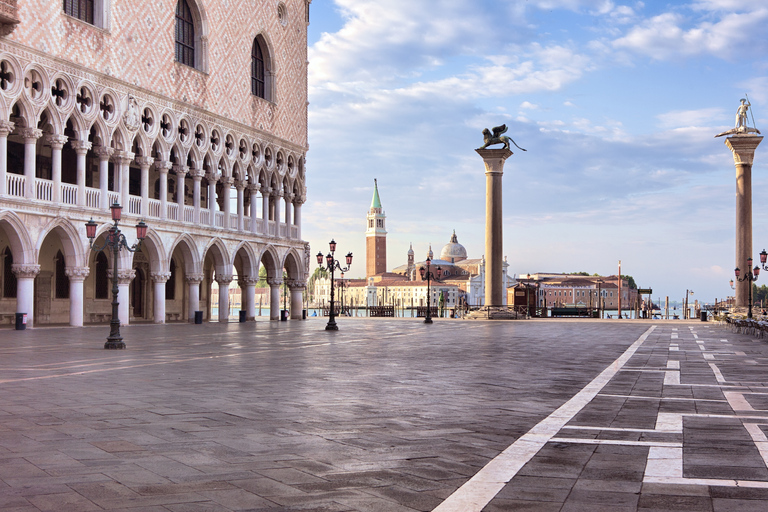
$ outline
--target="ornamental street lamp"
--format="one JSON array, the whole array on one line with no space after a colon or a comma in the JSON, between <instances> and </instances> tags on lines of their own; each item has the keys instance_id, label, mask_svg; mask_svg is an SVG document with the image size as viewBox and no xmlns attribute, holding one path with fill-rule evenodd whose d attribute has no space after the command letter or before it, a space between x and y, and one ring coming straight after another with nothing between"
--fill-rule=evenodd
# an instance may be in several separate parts
<instances>
[{"instance_id":1,"label":"ornamental street lamp","mask_svg":"<svg viewBox=\"0 0 768 512\"><path fill-rule=\"evenodd\" d=\"M341 305L340 310L340 314L344 316L344 289L348 287L348 283L344 281L344 273L343 270L340 274L340 279L337 285L340 291L340 301Z\"/></svg>"},{"instance_id":2,"label":"ornamental street lamp","mask_svg":"<svg viewBox=\"0 0 768 512\"><path fill-rule=\"evenodd\" d=\"M350 251L346 256L346 268L342 268L338 260L335 259L336 242L332 239L329 245L330 251L325 257L325 266L323 261L324 257L321 251L316 255L318 264L321 268L324 268L329 271L331 275L330 298L330 307L329 320L325 330L339 330L335 321L334 300L334 273L336 269L345 272L349 271L352 261L353 256Z\"/></svg>"},{"instance_id":3,"label":"ornamental street lamp","mask_svg":"<svg viewBox=\"0 0 768 512\"><path fill-rule=\"evenodd\" d=\"M426 278L428 287L427 294L427 306L426 315L424 323L429 324L433 323L431 315L431 299L430 284L431 280L435 280L439 282L442 276L442 270L440 266L437 267L436 274L430 271L431 258L426 258L426 269L423 265L419 270L422 281Z\"/></svg>"},{"instance_id":4,"label":"ornamental street lamp","mask_svg":"<svg viewBox=\"0 0 768 512\"><path fill-rule=\"evenodd\" d=\"M98 248L94 247L94 241L98 224L91 218L86 224L86 231L90 247L95 252L100 252L107 247L111 248L113 260L112 293L113 298L112 305L112 318L110 323L111 329L104 347L106 349L122 349L126 348L120 333L120 321L118 315L118 256L120 249L125 249L131 252L136 252L140 247L143 240L146 236L148 225L141 219L136 226L138 241L132 246L128 245L125 237L121 232L118 225L121 218L121 212L122 208L117 202L110 206L113 224L109 229L104 245Z\"/></svg>"},{"instance_id":5,"label":"ornamental street lamp","mask_svg":"<svg viewBox=\"0 0 768 512\"><path fill-rule=\"evenodd\" d=\"M735 279L740 282L748 281L749 285L748 319L753 319L752 310L752 298L753 288L752 283L757 280L760 272L760 266L756 265L753 269L749 269L751 267L753 259L751 257L746 260L748 264L746 274L741 278L741 270L737 267L735 270ZM765 249L761 255L761 262L763 259L763 255Z\"/></svg>"}]
</instances>

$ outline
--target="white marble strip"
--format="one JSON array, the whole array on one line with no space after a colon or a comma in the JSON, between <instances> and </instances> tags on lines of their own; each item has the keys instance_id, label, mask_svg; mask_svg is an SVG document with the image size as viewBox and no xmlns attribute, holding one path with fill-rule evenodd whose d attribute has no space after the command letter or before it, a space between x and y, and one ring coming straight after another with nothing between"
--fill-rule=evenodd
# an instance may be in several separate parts
<instances>
[{"instance_id":1,"label":"white marble strip","mask_svg":"<svg viewBox=\"0 0 768 512\"><path fill-rule=\"evenodd\" d=\"M727 402L727 400L711 399L685 398L687 397L655 397L635 395L626 395L604 394L602 393L597 396L613 397L620 398L632 399L655 400L659 401L663 400L682 401L690 401L713 402Z\"/></svg>"},{"instance_id":2,"label":"white marble strip","mask_svg":"<svg viewBox=\"0 0 768 512\"><path fill-rule=\"evenodd\" d=\"M439 505L432 512L480 512L517 473L566 424L593 399L627 362L655 329L655 324L644 333L617 359L573 397L512 444L483 468Z\"/></svg>"},{"instance_id":3,"label":"white marble strip","mask_svg":"<svg viewBox=\"0 0 768 512\"><path fill-rule=\"evenodd\" d=\"M746 399L743 392L725 391L723 393L732 409L735 411L750 412L756 411ZM761 394L766 394L764 393L758 393Z\"/></svg>"},{"instance_id":4,"label":"white marble strip","mask_svg":"<svg viewBox=\"0 0 768 512\"><path fill-rule=\"evenodd\" d=\"M762 481L741 480L711 479L680 478L670 477L648 477L643 479L643 483L653 483L679 485L691 485L712 486L731 487L754 488L768 488L768 482Z\"/></svg>"},{"instance_id":5,"label":"white marble strip","mask_svg":"<svg viewBox=\"0 0 768 512\"><path fill-rule=\"evenodd\" d=\"M680 369L680 361L678 360L668 360L667 363L667 368L670 369Z\"/></svg>"},{"instance_id":6,"label":"white marble strip","mask_svg":"<svg viewBox=\"0 0 768 512\"><path fill-rule=\"evenodd\" d=\"M679 347L677 346L670 346L669 349L669 351L679 351Z\"/></svg>"},{"instance_id":7,"label":"white marble strip","mask_svg":"<svg viewBox=\"0 0 768 512\"><path fill-rule=\"evenodd\" d=\"M644 482L646 478L683 478L683 451L682 444L678 447L662 447L652 446L649 451L646 468L644 476Z\"/></svg>"},{"instance_id":8,"label":"white marble strip","mask_svg":"<svg viewBox=\"0 0 768 512\"><path fill-rule=\"evenodd\" d=\"M665 371L664 385L681 385L680 378L680 371Z\"/></svg>"},{"instance_id":9,"label":"white marble strip","mask_svg":"<svg viewBox=\"0 0 768 512\"><path fill-rule=\"evenodd\" d=\"M758 424L752 423L744 423L744 428L748 431L760 453L766 466L768 467L768 439Z\"/></svg>"},{"instance_id":10,"label":"white marble strip","mask_svg":"<svg viewBox=\"0 0 768 512\"><path fill-rule=\"evenodd\" d=\"M556 442L578 444L602 444L611 445L634 446L643 446L656 447L668 449L678 449L682 450L682 443L676 442L644 441L614 440L581 438L561 438L552 438L549 442Z\"/></svg>"},{"instance_id":11,"label":"white marble strip","mask_svg":"<svg viewBox=\"0 0 768 512\"><path fill-rule=\"evenodd\" d=\"M708 363L712 370L715 375L716 379L718 383L725 383L726 381L723 376L719 369L715 364L710 362L711 363Z\"/></svg>"},{"instance_id":12,"label":"white marble strip","mask_svg":"<svg viewBox=\"0 0 768 512\"><path fill-rule=\"evenodd\" d=\"M714 354L708 353L704 353L703 356L705 360L714 360Z\"/></svg>"}]
</instances>

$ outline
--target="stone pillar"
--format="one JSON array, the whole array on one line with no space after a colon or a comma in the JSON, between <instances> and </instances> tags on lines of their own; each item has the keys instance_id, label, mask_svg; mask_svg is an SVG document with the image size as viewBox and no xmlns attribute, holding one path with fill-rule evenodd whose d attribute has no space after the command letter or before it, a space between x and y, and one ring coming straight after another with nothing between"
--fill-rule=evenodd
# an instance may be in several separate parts
<instances>
[{"instance_id":1,"label":"stone pillar","mask_svg":"<svg viewBox=\"0 0 768 512\"><path fill-rule=\"evenodd\" d=\"M51 162L53 189L52 192L52 202L57 204L61 203L61 169L62 165L61 152L64 145L68 139L66 135L53 134L47 137L47 141L51 148Z\"/></svg>"},{"instance_id":2,"label":"stone pillar","mask_svg":"<svg viewBox=\"0 0 768 512\"><path fill-rule=\"evenodd\" d=\"M279 204L282 197L282 190L275 190L273 197L273 208L275 227L276 233L275 231L275 236L279 236L279 226L281 217Z\"/></svg>"},{"instance_id":3,"label":"stone pillar","mask_svg":"<svg viewBox=\"0 0 768 512\"><path fill-rule=\"evenodd\" d=\"M196 225L200 223L200 217L201 203L200 199L201 189L202 171L198 169L195 169L192 175L193 181L193 204L194 210L193 217L193 221Z\"/></svg>"},{"instance_id":4,"label":"stone pillar","mask_svg":"<svg viewBox=\"0 0 768 512\"><path fill-rule=\"evenodd\" d=\"M7 144L7 137L14 130L15 124L8 121L0 121L0 197L7 195L7 165L8 161Z\"/></svg>"},{"instance_id":5,"label":"stone pillar","mask_svg":"<svg viewBox=\"0 0 768 512\"><path fill-rule=\"evenodd\" d=\"M270 320L280 320L280 287L283 282L281 278L268 278L267 281L270 287Z\"/></svg>"},{"instance_id":6,"label":"stone pillar","mask_svg":"<svg viewBox=\"0 0 768 512\"><path fill-rule=\"evenodd\" d=\"M95 154L99 157L99 181L100 195L99 208L106 211L109 207L108 192L108 166L110 158L114 152L113 148L105 146L99 146L94 149Z\"/></svg>"},{"instance_id":7,"label":"stone pillar","mask_svg":"<svg viewBox=\"0 0 768 512\"><path fill-rule=\"evenodd\" d=\"M269 187L261 187L262 201L262 217L264 224L264 229L263 233L268 235L267 224L270 219L270 210L269 205L271 200L270 197L270 191Z\"/></svg>"},{"instance_id":8,"label":"stone pillar","mask_svg":"<svg viewBox=\"0 0 768 512\"><path fill-rule=\"evenodd\" d=\"M725 144L732 151L736 169L736 231L735 266L741 269L744 274L751 269L747 268L747 259L753 257L752 246L752 200L751 173L755 150L764 137L753 134L737 134L726 138ZM750 284L747 280L742 282L735 280L735 295L736 307L747 307L749 302L749 290Z\"/></svg>"},{"instance_id":9,"label":"stone pillar","mask_svg":"<svg viewBox=\"0 0 768 512\"><path fill-rule=\"evenodd\" d=\"M168 172L172 165L172 163L168 161L160 161L155 163L155 165L160 177L159 188L160 212L160 218L164 220L167 219L167 205L168 183Z\"/></svg>"},{"instance_id":10,"label":"stone pillar","mask_svg":"<svg viewBox=\"0 0 768 512\"><path fill-rule=\"evenodd\" d=\"M149 214L149 170L154 161L153 157L142 156L136 159L140 167L141 176L140 181L140 189L141 201L140 214L143 218L147 218Z\"/></svg>"},{"instance_id":11,"label":"stone pillar","mask_svg":"<svg viewBox=\"0 0 768 512\"><path fill-rule=\"evenodd\" d=\"M86 158L87 152L92 148L92 143L88 141L73 140L70 141L70 145L76 153L77 157L77 172L76 176L77 192L77 206L86 206Z\"/></svg>"},{"instance_id":12,"label":"stone pillar","mask_svg":"<svg viewBox=\"0 0 768 512\"><path fill-rule=\"evenodd\" d=\"M12 264L12 271L17 279L17 302L16 313L27 313L27 327L34 327L34 281L40 270L40 265L22 264Z\"/></svg>"},{"instance_id":13,"label":"stone pillar","mask_svg":"<svg viewBox=\"0 0 768 512\"><path fill-rule=\"evenodd\" d=\"M237 224L237 230L241 232L244 231L244 194L245 184L240 182L236 183L237 197L237 215L238 219Z\"/></svg>"},{"instance_id":14,"label":"stone pillar","mask_svg":"<svg viewBox=\"0 0 768 512\"><path fill-rule=\"evenodd\" d=\"M253 184L248 187L250 194L250 213L249 211L251 222L251 232L255 234L258 233L257 225L258 221L257 208L256 209L257 201L257 195L260 188L259 184Z\"/></svg>"},{"instance_id":15,"label":"stone pillar","mask_svg":"<svg viewBox=\"0 0 768 512\"><path fill-rule=\"evenodd\" d=\"M300 240L302 239L301 228L301 212L302 206L305 201L305 197L297 196L294 200L294 224L297 228L297 239Z\"/></svg>"},{"instance_id":16,"label":"stone pillar","mask_svg":"<svg viewBox=\"0 0 768 512\"><path fill-rule=\"evenodd\" d=\"M189 170L189 166L175 166L176 178L177 185L176 190L177 196L176 201L178 205L178 220L183 221L184 217L185 195L185 176Z\"/></svg>"},{"instance_id":17,"label":"stone pillar","mask_svg":"<svg viewBox=\"0 0 768 512\"><path fill-rule=\"evenodd\" d=\"M194 323L195 317L195 312L199 310L200 304L200 285L204 278L204 274L200 273L193 273L185 275L185 278L188 284L189 305L188 318L189 322Z\"/></svg>"},{"instance_id":18,"label":"stone pillar","mask_svg":"<svg viewBox=\"0 0 768 512\"><path fill-rule=\"evenodd\" d=\"M149 274L154 284L154 323L161 324L165 323L166 283L171 276L170 272L153 272Z\"/></svg>"},{"instance_id":19,"label":"stone pillar","mask_svg":"<svg viewBox=\"0 0 768 512\"><path fill-rule=\"evenodd\" d=\"M42 136L43 131L36 128L24 128L20 130L20 134L24 141L25 147L24 156L25 194L25 198L32 199L36 198L36 185L35 181L36 175L36 147L37 139Z\"/></svg>"},{"instance_id":20,"label":"stone pillar","mask_svg":"<svg viewBox=\"0 0 768 512\"><path fill-rule=\"evenodd\" d=\"M223 185L224 205L224 218L223 229L227 230L230 229L231 201L230 202L231 192L231 186L233 182L233 178L222 178L221 181Z\"/></svg>"},{"instance_id":21,"label":"stone pillar","mask_svg":"<svg viewBox=\"0 0 768 512\"><path fill-rule=\"evenodd\" d=\"M218 307L219 319L220 322L228 322L229 316L229 286L233 279L233 275L219 275L217 271L216 281L219 285L219 303Z\"/></svg>"},{"instance_id":22,"label":"stone pillar","mask_svg":"<svg viewBox=\"0 0 768 512\"><path fill-rule=\"evenodd\" d=\"M259 280L257 277L244 277L239 280L240 287L243 292L243 301L245 305L246 315L247 320L254 320L256 315L255 288Z\"/></svg>"},{"instance_id":23,"label":"stone pillar","mask_svg":"<svg viewBox=\"0 0 768 512\"><path fill-rule=\"evenodd\" d=\"M479 149L475 151L483 158L486 172L486 209L485 252L486 261L485 274L485 305L503 305L506 291L503 280L503 227L502 204L502 181L504 161L514 153L510 150L503 148L501 149Z\"/></svg>"},{"instance_id":24,"label":"stone pillar","mask_svg":"<svg viewBox=\"0 0 768 512\"><path fill-rule=\"evenodd\" d=\"M289 318L299 320L303 319L303 291L306 287L306 282L295 280L288 280L287 284L290 290L290 295L291 299L290 306L291 316Z\"/></svg>"},{"instance_id":25,"label":"stone pillar","mask_svg":"<svg viewBox=\"0 0 768 512\"><path fill-rule=\"evenodd\" d=\"M205 176L208 181L208 208L210 212L210 226L215 228L216 224L216 220L215 222L217 204L216 199L216 181L215 175L209 174Z\"/></svg>"},{"instance_id":26,"label":"stone pillar","mask_svg":"<svg viewBox=\"0 0 768 512\"><path fill-rule=\"evenodd\" d=\"M131 282L135 277L135 269L128 269L126 270L118 270L118 300L119 304L118 309L118 315L121 325L128 325L130 322L130 291L129 287Z\"/></svg>"},{"instance_id":27,"label":"stone pillar","mask_svg":"<svg viewBox=\"0 0 768 512\"><path fill-rule=\"evenodd\" d=\"M66 267L64 273L68 276L70 285L70 325L75 326L83 326L84 318L84 280L89 274L89 267Z\"/></svg>"},{"instance_id":28,"label":"stone pillar","mask_svg":"<svg viewBox=\"0 0 768 512\"><path fill-rule=\"evenodd\" d=\"M286 236L290 239L290 226L292 223L292 203L294 195L291 193L284 193L285 205L285 223L287 227L286 230Z\"/></svg>"},{"instance_id":29,"label":"stone pillar","mask_svg":"<svg viewBox=\"0 0 768 512\"><path fill-rule=\"evenodd\" d=\"M132 152L120 152L117 156L115 163L116 167L119 171L117 174L120 180L119 190L120 194L120 202L124 209L123 212L128 213L130 212L129 200L130 178L130 164L136 154Z\"/></svg>"}]
</instances>

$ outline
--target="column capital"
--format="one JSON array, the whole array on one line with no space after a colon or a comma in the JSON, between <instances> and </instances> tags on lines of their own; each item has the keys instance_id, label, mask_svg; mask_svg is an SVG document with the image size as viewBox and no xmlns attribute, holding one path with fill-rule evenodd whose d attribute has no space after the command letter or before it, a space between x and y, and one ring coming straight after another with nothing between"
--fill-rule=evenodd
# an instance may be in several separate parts
<instances>
[{"instance_id":1,"label":"column capital","mask_svg":"<svg viewBox=\"0 0 768 512\"><path fill-rule=\"evenodd\" d=\"M43 131L41 129L33 128L23 128L19 130L19 133L26 143L30 143L35 142L43 135Z\"/></svg>"},{"instance_id":2,"label":"column capital","mask_svg":"<svg viewBox=\"0 0 768 512\"><path fill-rule=\"evenodd\" d=\"M253 194L258 193L260 189L260 185L258 184L249 184L248 186L248 190Z\"/></svg>"},{"instance_id":3,"label":"column capital","mask_svg":"<svg viewBox=\"0 0 768 512\"><path fill-rule=\"evenodd\" d=\"M514 153L505 147L500 149L476 149L476 151L483 159L486 170L486 174L491 173L503 173L503 167L506 159Z\"/></svg>"},{"instance_id":4,"label":"column capital","mask_svg":"<svg viewBox=\"0 0 768 512\"><path fill-rule=\"evenodd\" d=\"M176 174L176 175L181 177L185 175L189 172L189 166L183 165L173 165L173 169Z\"/></svg>"},{"instance_id":5,"label":"column capital","mask_svg":"<svg viewBox=\"0 0 768 512\"><path fill-rule=\"evenodd\" d=\"M92 147L92 143L89 141L84 141L75 139L70 141L70 145L75 151L78 155L85 155Z\"/></svg>"},{"instance_id":6,"label":"column capital","mask_svg":"<svg viewBox=\"0 0 768 512\"><path fill-rule=\"evenodd\" d=\"M114 156L115 162L121 165L129 165L131 161L135 158L135 153L126 151L115 151Z\"/></svg>"},{"instance_id":7,"label":"column capital","mask_svg":"<svg viewBox=\"0 0 768 512\"><path fill-rule=\"evenodd\" d=\"M234 181L235 180L231 177L226 177L222 176L219 180L222 184L230 186L230 188Z\"/></svg>"},{"instance_id":8,"label":"column capital","mask_svg":"<svg viewBox=\"0 0 768 512\"><path fill-rule=\"evenodd\" d=\"M284 193L284 196L287 202L293 202L293 200L295 196L293 193Z\"/></svg>"},{"instance_id":9,"label":"column capital","mask_svg":"<svg viewBox=\"0 0 768 512\"><path fill-rule=\"evenodd\" d=\"M138 163L141 168L147 168L151 166L154 162L156 160L152 157L145 156L141 156L136 158L136 162Z\"/></svg>"},{"instance_id":10,"label":"column capital","mask_svg":"<svg viewBox=\"0 0 768 512\"><path fill-rule=\"evenodd\" d=\"M204 175L201 169L195 169L193 168L190 172L193 181L197 182L201 182Z\"/></svg>"},{"instance_id":11,"label":"column capital","mask_svg":"<svg viewBox=\"0 0 768 512\"><path fill-rule=\"evenodd\" d=\"M298 205L303 205L306 201L306 196L302 194L297 194L293 199L293 204Z\"/></svg>"},{"instance_id":12,"label":"column capital","mask_svg":"<svg viewBox=\"0 0 768 512\"><path fill-rule=\"evenodd\" d=\"M267 282L270 287L278 287L282 285L283 283L283 279L281 278L267 278Z\"/></svg>"},{"instance_id":13,"label":"column capital","mask_svg":"<svg viewBox=\"0 0 768 512\"><path fill-rule=\"evenodd\" d=\"M70 280L77 281L83 281L89 275L90 271L89 267L65 267L65 274Z\"/></svg>"},{"instance_id":14,"label":"column capital","mask_svg":"<svg viewBox=\"0 0 768 512\"><path fill-rule=\"evenodd\" d=\"M61 150L68 140L68 138L66 135L58 134L51 134L46 137L46 142L55 150Z\"/></svg>"},{"instance_id":15,"label":"column capital","mask_svg":"<svg viewBox=\"0 0 768 512\"><path fill-rule=\"evenodd\" d=\"M286 284L290 290L302 290L306 288L306 282L302 280L290 279L286 279Z\"/></svg>"},{"instance_id":16,"label":"column capital","mask_svg":"<svg viewBox=\"0 0 768 512\"><path fill-rule=\"evenodd\" d=\"M262 186L261 189L262 195L264 195L265 196L270 194L271 192L271 188L268 186Z\"/></svg>"},{"instance_id":17,"label":"column capital","mask_svg":"<svg viewBox=\"0 0 768 512\"><path fill-rule=\"evenodd\" d=\"M29 264L12 264L11 270L13 274L20 278L33 278L37 276L41 269L41 265Z\"/></svg>"},{"instance_id":18,"label":"column capital","mask_svg":"<svg viewBox=\"0 0 768 512\"><path fill-rule=\"evenodd\" d=\"M188 283L193 284L200 284L204 279L204 274L202 273L190 273L185 275L185 279Z\"/></svg>"},{"instance_id":19,"label":"column capital","mask_svg":"<svg viewBox=\"0 0 768 512\"><path fill-rule=\"evenodd\" d=\"M221 285L225 285L229 286L233 279L233 275L221 275L217 274L215 279L217 283L221 286Z\"/></svg>"},{"instance_id":20,"label":"column capital","mask_svg":"<svg viewBox=\"0 0 768 512\"><path fill-rule=\"evenodd\" d=\"M758 146L763 139L763 137L752 134L745 134L741 135L734 135L726 138L725 143L728 148L732 151L735 164L737 165L741 164L752 165L753 163L755 151Z\"/></svg>"},{"instance_id":21,"label":"column capital","mask_svg":"<svg viewBox=\"0 0 768 512\"><path fill-rule=\"evenodd\" d=\"M129 284L135 278L136 274L135 269L129 269L125 270L118 270L118 284L124 285Z\"/></svg>"},{"instance_id":22,"label":"column capital","mask_svg":"<svg viewBox=\"0 0 768 512\"><path fill-rule=\"evenodd\" d=\"M154 283L165 283L169 280L171 276L171 272L151 272L150 277Z\"/></svg>"},{"instance_id":23,"label":"column capital","mask_svg":"<svg viewBox=\"0 0 768 512\"><path fill-rule=\"evenodd\" d=\"M259 278L257 277L240 277L238 281L238 283L242 286L254 285L254 286L259 282Z\"/></svg>"},{"instance_id":24,"label":"column capital","mask_svg":"<svg viewBox=\"0 0 768 512\"><path fill-rule=\"evenodd\" d=\"M93 150L95 154L99 157L100 161L110 160L108 159L115 153L115 149L108 146L96 146Z\"/></svg>"},{"instance_id":25,"label":"column capital","mask_svg":"<svg viewBox=\"0 0 768 512\"><path fill-rule=\"evenodd\" d=\"M15 127L15 123L8 121L0 121L0 136L4 136L6 137L13 131Z\"/></svg>"},{"instance_id":26,"label":"column capital","mask_svg":"<svg viewBox=\"0 0 768 512\"><path fill-rule=\"evenodd\" d=\"M170 170L173 165L173 163L169 161L156 160L154 165L157 171L162 174L166 174Z\"/></svg>"}]
</instances>

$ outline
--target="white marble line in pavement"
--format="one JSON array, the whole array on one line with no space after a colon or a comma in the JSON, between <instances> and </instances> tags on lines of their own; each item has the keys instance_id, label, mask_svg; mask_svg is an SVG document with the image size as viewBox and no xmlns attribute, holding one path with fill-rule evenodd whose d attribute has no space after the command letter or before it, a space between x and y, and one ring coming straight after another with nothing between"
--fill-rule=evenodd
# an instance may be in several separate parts
<instances>
[{"instance_id":1,"label":"white marble line in pavement","mask_svg":"<svg viewBox=\"0 0 768 512\"><path fill-rule=\"evenodd\" d=\"M485 466L469 480L435 508L433 512L480 512L503 488L518 472L521 468L537 454L541 448L555 436L574 416L584 408L621 369L654 330L657 326L652 326L635 341L625 352L572 398L521 437Z\"/></svg>"}]
</instances>

